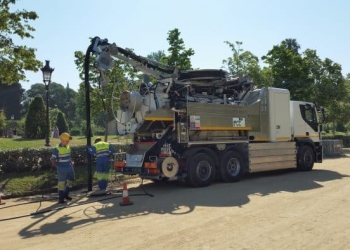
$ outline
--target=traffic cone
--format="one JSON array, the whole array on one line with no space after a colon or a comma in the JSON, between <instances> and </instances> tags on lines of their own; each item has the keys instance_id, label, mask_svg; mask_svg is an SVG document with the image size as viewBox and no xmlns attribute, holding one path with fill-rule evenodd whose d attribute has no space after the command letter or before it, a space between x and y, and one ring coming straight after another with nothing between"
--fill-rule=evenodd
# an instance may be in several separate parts
<instances>
[{"instance_id":1,"label":"traffic cone","mask_svg":"<svg viewBox=\"0 0 350 250\"><path fill-rule=\"evenodd\" d=\"M122 202L120 202L120 206L122 206L133 205L133 201L132 203L129 198L127 186L126 182L124 182L123 185L122 200Z\"/></svg>"},{"instance_id":2,"label":"traffic cone","mask_svg":"<svg viewBox=\"0 0 350 250\"><path fill-rule=\"evenodd\" d=\"M2 195L4 194L0 193L0 205L2 205L6 204L6 203L2 201Z\"/></svg>"}]
</instances>

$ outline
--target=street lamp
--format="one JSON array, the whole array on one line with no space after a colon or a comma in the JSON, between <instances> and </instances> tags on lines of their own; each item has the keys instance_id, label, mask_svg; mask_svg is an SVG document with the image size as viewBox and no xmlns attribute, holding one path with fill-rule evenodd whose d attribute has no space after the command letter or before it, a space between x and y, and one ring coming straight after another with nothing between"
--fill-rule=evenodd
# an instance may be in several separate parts
<instances>
[{"instance_id":1,"label":"street lamp","mask_svg":"<svg viewBox=\"0 0 350 250\"><path fill-rule=\"evenodd\" d=\"M50 62L49 60L45 60L46 64L45 65L41 70L43 74L43 81L45 85L46 95L46 116L47 130L45 146L50 146L50 137L49 133L50 133L49 114L49 102L48 104L49 96L49 86L51 82L51 77L52 73L54 70L54 68L51 68L49 64Z\"/></svg>"},{"instance_id":2,"label":"street lamp","mask_svg":"<svg viewBox=\"0 0 350 250\"><path fill-rule=\"evenodd\" d=\"M14 115L11 115L11 132L10 135L11 133L13 138L15 136L14 129Z\"/></svg>"}]
</instances>

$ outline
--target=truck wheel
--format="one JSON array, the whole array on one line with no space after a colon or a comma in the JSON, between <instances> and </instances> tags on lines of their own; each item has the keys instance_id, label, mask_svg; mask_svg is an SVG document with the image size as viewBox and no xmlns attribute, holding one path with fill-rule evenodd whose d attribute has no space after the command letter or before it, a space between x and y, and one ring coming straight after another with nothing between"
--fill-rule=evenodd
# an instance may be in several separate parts
<instances>
[{"instance_id":1,"label":"truck wheel","mask_svg":"<svg viewBox=\"0 0 350 250\"><path fill-rule=\"evenodd\" d=\"M236 182L240 180L243 174L243 168L244 164L243 163L243 159L239 153L234 151L227 151L223 156L221 161L219 170L220 172L220 179L226 182Z\"/></svg>"},{"instance_id":2,"label":"truck wheel","mask_svg":"<svg viewBox=\"0 0 350 250\"><path fill-rule=\"evenodd\" d=\"M214 181L215 175L215 166L214 161L211 156L205 153L199 153L190 158L186 165L187 165L187 183L195 187L204 187L209 185Z\"/></svg>"},{"instance_id":3,"label":"truck wheel","mask_svg":"<svg viewBox=\"0 0 350 250\"><path fill-rule=\"evenodd\" d=\"M311 171L314 165L314 153L311 147L306 145L300 147L298 153L298 157L297 170L302 171Z\"/></svg>"}]
</instances>

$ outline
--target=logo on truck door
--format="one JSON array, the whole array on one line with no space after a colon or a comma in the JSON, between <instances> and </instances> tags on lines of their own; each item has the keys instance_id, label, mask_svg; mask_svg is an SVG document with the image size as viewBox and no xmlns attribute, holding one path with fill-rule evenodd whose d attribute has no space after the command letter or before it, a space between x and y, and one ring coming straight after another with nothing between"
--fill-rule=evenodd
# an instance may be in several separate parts
<instances>
[{"instance_id":1,"label":"logo on truck door","mask_svg":"<svg viewBox=\"0 0 350 250\"><path fill-rule=\"evenodd\" d=\"M234 118L232 118L233 123L233 127L245 127L245 118L232 117Z\"/></svg>"}]
</instances>

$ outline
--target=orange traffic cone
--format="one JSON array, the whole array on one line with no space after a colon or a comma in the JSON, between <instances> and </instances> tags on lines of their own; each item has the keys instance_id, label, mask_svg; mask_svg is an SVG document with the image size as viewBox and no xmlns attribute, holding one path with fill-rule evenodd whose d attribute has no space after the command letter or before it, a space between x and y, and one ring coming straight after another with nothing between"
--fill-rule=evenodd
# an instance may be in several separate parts
<instances>
[{"instance_id":1,"label":"orange traffic cone","mask_svg":"<svg viewBox=\"0 0 350 250\"><path fill-rule=\"evenodd\" d=\"M126 182L124 182L123 185L122 200L122 202L120 202L120 206L122 206L133 205L133 201L132 203L129 198L127 186Z\"/></svg>"},{"instance_id":2,"label":"orange traffic cone","mask_svg":"<svg viewBox=\"0 0 350 250\"><path fill-rule=\"evenodd\" d=\"M2 205L6 204L6 203L2 201L2 195L4 194L0 193L0 205Z\"/></svg>"}]
</instances>

